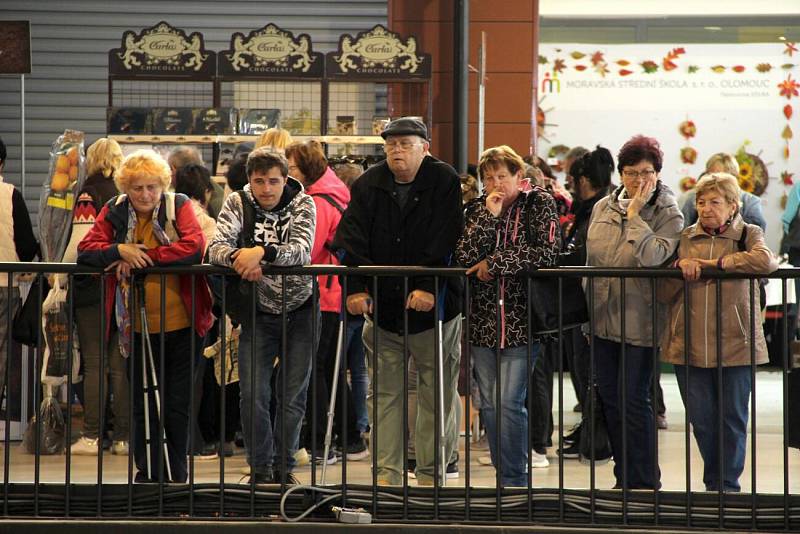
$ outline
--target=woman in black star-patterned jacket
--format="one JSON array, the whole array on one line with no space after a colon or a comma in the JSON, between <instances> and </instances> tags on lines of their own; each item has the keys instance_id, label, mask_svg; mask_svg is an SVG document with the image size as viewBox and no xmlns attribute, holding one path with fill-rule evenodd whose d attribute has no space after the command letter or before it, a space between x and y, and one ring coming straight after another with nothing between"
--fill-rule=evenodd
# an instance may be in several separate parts
<instances>
[{"instance_id":1,"label":"woman in black star-patterned jacket","mask_svg":"<svg viewBox=\"0 0 800 534\"><path fill-rule=\"evenodd\" d=\"M481 394L481 413L487 428L493 465L500 466L502 484L508 486L526 486L528 467L528 421L525 400L527 393L527 358L531 357L531 369L540 350L539 341L527 335L527 281L522 274L531 269L556 266L561 246L559 220L554 200L544 189L537 187L523 191L524 162L509 146L499 146L485 151L481 156L479 171L485 194L467 206L465 230L456 248L456 258L475 278L470 280L472 293L470 342L475 371ZM498 375L502 400L500 455L496 449L497 419L495 406ZM496 370L496 348L500 350L501 368Z\"/></svg>"}]
</instances>

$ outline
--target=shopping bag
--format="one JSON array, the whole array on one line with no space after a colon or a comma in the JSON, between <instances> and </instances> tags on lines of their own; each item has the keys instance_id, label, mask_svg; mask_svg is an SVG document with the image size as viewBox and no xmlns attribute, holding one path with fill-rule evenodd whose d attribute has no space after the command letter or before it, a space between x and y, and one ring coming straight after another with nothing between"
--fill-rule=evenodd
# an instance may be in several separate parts
<instances>
[{"instance_id":1,"label":"shopping bag","mask_svg":"<svg viewBox=\"0 0 800 534\"><path fill-rule=\"evenodd\" d=\"M39 454L44 455L60 454L64 451L65 443L65 421L60 407L54 396L50 387L45 386L45 397L40 406L38 415L32 417L23 435L23 446L25 451L31 454L36 454L36 434L37 416L41 422L39 433Z\"/></svg>"},{"instance_id":2,"label":"shopping bag","mask_svg":"<svg viewBox=\"0 0 800 534\"><path fill-rule=\"evenodd\" d=\"M79 362L79 354L77 350L77 337L72 335L73 348L71 352L69 347L70 335L70 328L67 304L67 291L56 278L54 284L42 306L42 325L44 334L45 346L43 353L43 360L41 380L43 384L56 385L66 382L68 367L68 359L71 355L73 359L73 382L77 381Z\"/></svg>"}]
</instances>

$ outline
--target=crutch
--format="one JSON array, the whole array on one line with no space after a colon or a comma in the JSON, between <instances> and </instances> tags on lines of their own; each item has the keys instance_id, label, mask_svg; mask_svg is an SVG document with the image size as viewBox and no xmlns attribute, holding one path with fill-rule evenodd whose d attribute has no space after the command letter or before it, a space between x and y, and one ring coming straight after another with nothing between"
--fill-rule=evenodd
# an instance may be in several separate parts
<instances>
[{"instance_id":1,"label":"crutch","mask_svg":"<svg viewBox=\"0 0 800 534\"><path fill-rule=\"evenodd\" d=\"M144 281L138 286L140 298L140 310L142 337L141 351L142 357L143 388L145 426L145 438L147 469L147 478L152 480L150 443L151 445L149 395L151 390L155 398L157 419L161 419L161 411L160 392L153 357L152 347L149 336L149 331L146 313ZM171 469L165 430L162 433L162 444L168 480L172 480ZM151 377L148 381L148 366Z\"/></svg>"},{"instance_id":2,"label":"crutch","mask_svg":"<svg viewBox=\"0 0 800 534\"><path fill-rule=\"evenodd\" d=\"M449 458L446 458L446 442L444 400L444 363L443 330L444 299L442 297L436 319L436 327L438 332L437 363L439 367L439 412L440 416L439 421L439 435L440 473L440 479L443 486L447 485L446 474L446 469Z\"/></svg>"},{"instance_id":3,"label":"crutch","mask_svg":"<svg viewBox=\"0 0 800 534\"><path fill-rule=\"evenodd\" d=\"M327 415L326 432L324 440L324 453L322 465L321 481L321 485L325 484L327 461L332 439L332 431L334 415L336 403L336 395L338 386L339 372L342 352L344 329L344 309L340 314L334 370L333 378Z\"/></svg>"}]
</instances>

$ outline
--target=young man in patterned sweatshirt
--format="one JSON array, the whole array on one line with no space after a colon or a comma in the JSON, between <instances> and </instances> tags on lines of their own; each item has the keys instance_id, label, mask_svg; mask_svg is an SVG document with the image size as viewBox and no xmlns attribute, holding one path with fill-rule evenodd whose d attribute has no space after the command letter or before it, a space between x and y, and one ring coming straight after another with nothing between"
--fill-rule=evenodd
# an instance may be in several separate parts
<instances>
[{"instance_id":1,"label":"young man in patterned sweatshirt","mask_svg":"<svg viewBox=\"0 0 800 534\"><path fill-rule=\"evenodd\" d=\"M233 268L242 278L241 288L248 288L253 281L257 289L257 309L254 323L249 312L244 314L239 348L240 406L247 459L256 483L296 482L291 473L305 409L306 394L312 363L312 350L319 332L312 332L312 324L319 325L319 310L312 297L312 276L287 276L264 274L261 269L271 266L297 266L309 264L316 220L315 204L300 183L288 175L288 164L282 155L259 149L250 154L247 161L248 183L241 193L229 195L218 217L216 233L207 250L211 263ZM276 418L274 428L270 417L271 377L276 355L280 357ZM282 315L285 300L287 340L282 339ZM245 221L252 221L252 228L245 228ZM243 294L240 298L250 302L250 297ZM281 455L285 455L285 471ZM283 397L283 381L286 393Z\"/></svg>"}]
</instances>

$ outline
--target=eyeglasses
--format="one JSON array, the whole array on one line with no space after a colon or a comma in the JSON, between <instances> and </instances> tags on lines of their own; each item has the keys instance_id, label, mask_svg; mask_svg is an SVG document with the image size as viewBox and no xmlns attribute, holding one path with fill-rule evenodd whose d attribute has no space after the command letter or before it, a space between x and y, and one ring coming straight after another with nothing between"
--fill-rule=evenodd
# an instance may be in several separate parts
<instances>
[{"instance_id":1,"label":"eyeglasses","mask_svg":"<svg viewBox=\"0 0 800 534\"><path fill-rule=\"evenodd\" d=\"M647 169L649 170L638 171L624 170L622 174L627 178L633 179L641 177L644 178L651 178L656 175L656 171L652 169Z\"/></svg>"},{"instance_id":2,"label":"eyeglasses","mask_svg":"<svg viewBox=\"0 0 800 534\"><path fill-rule=\"evenodd\" d=\"M408 151L413 147L421 144L421 143L408 140L403 140L399 141L388 141L385 143L383 148L384 152L389 152L395 150Z\"/></svg>"}]
</instances>

